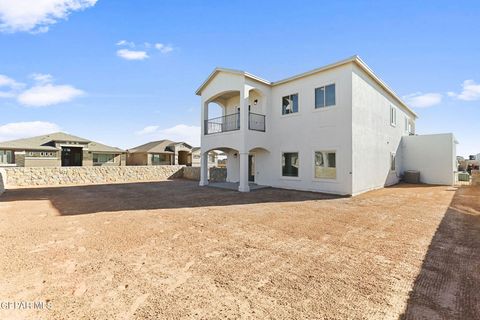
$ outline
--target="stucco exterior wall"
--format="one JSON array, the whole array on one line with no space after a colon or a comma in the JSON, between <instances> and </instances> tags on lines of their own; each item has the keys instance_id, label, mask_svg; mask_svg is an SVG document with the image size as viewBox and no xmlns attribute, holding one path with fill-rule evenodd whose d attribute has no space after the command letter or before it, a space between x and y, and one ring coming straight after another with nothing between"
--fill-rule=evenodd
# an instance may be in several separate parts
<instances>
[{"instance_id":1,"label":"stucco exterior wall","mask_svg":"<svg viewBox=\"0 0 480 320\"><path fill-rule=\"evenodd\" d=\"M408 170L416 170L420 171L420 182L429 184L452 185L455 183L456 161L456 149L454 136L451 134L433 134L431 135L405 136L402 140L402 161L401 166L402 172Z\"/></svg>"},{"instance_id":2,"label":"stucco exterior wall","mask_svg":"<svg viewBox=\"0 0 480 320\"><path fill-rule=\"evenodd\" d=\"M406 110L402 109L397 101L374 81L362 70L353 64L352 75L352 161L353 165L352 178L352 194L356 194L398 183L400 179L402 152L400 145L402 137L410 135L405 129L405 116L414 123L414 116ZM396 126L391 126L390 121L390 106L396 107ZM396 171L390 170L390 158L392 152L396 155Z\"/></svg>"},{"instance_id":3,"label":"stucco exterior wall","mask_svg":"<svg viewBox=\"0 0 480 320\"><path fill-rule=\"evenodd\" d=\"M255 183L283 188L343 194L351 194L351 147L352 143L351 122L351 65L345 65L330 70L273 87L270 100L270 111L267 116L267 133L251 132L265 137L267 148L254 148L256 170L255 175ZM336 151L337 173L336 179L316 179L314 173L314 155L316 151ZM315 88L334 83L336 88L336 105L330 107L315 109ZM299 177L282 177L282 152L299 152ZM299 104L298 113L282 115L282 97L298 93ZM254 143L259 140L253 137L247 140L252 142L251 147L255 147Z\"/></svg>"},{"instance_id":4,"label":"stucco exterior wall","mask_svg":"<svg viewBox=\"0 0 480 320\"><path fill-rule=\"evenodd\" d=\"M126 182L151 181L160 181L172 178L181 178L183 174L183 166L168 165L164 166L127 166L105 167L101 166L79 167L21 168L5 168L6 178L6 188L16 187L33 186L75 185L80 184L96 184Z\"/></svg>"},{"instance_id":5,"label":"stucco exterior wall","mask_svg":"<svg viewBox=\"0 0 480 320\"><path fill-rule=\"evenodd\" d=\"M24 166L27 167L60 167L61 165L61 160L57 158L43 158L29 157L25 157L24 160Z\"/></svg>"},{"instance_id":6,"label":"stucco exterior wall","mask_svg":"<svg viewBox=\"0 0 480 320\"><path fill-rule=\"evenodd\" d=\"M148 165L148 154L146 153L128 153L126 162L128 166L141 166Z\"/></svg>"}]
</instances>

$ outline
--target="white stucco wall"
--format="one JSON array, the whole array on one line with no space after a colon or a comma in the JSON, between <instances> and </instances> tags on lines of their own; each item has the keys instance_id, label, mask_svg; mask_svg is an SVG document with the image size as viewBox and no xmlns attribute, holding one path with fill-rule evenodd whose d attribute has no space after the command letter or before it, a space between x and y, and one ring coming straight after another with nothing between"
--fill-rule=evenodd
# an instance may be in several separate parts
<instances>
[{"instance_id":1,"label":"white stucco wall","mask_svg":"<svg viewBox=\"0 0 480 320\"><path fill-rule=\"evenodd\" d=\"M269 105L270 111L267 117L267 152L258 152L256 159L256 183L282 188L343 194L350 194L352 182L350 173L352 169L351 156L351 71L351 65L345 65L327 71L275 86L271 89L271 101ZM337 178L333 180L329 179L315 179L314 174L314 151L336 151ZM315 109L315 88L334 83L336 87L336 105L327 108ZM299 152L299 177L282 177L282 152ZM298 93L299 104L298 113L282 115L282 97Z\"/></svg>"},{"instance_id":2,"label":"white stucco wall","mask_svg":"<svg viewBox=\"0 0 480 320\"><path fill-rule=\"evenodd\" d=\"M398 183L401 175L401 150L400 145L402 137L409 134L405 127L405 117L414 126L414 115L402 108L399 102L382 88L361 69L354 64L352 74L353 114L352 121L353 143L352 153L353 161L353 194L357 194L371 190ZM390 120L390 109L392 105L396 110L396 125L392 126ZM391 170L391 153L396 154L396 171Z\"/></svg>"},{"instance_id":3,"label":"white stucco wall","mask_svg":"<svg viewBox=\"0 0 480 320\"><path fill-rule=\"evenodd\" d=\"M455 181L454 175L457 170L456 165L456 143L453 134L449 133L445 134L439 134L412 136L403 137L402 142L402 172L409 170L416 170L420 171L420 182L430 184L453 185Z\"/></svg>"}]
</instances>

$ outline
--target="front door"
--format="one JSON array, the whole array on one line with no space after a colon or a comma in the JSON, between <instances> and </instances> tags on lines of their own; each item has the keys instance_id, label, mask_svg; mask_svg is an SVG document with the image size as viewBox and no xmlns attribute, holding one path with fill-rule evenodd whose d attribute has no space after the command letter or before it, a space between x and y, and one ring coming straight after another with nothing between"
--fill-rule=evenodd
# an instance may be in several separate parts
<instances>
[{"instance_id":1,"label":"front door","mask_svg":"<svg viewBox=\"0 0 480 320\"><path fill-rule=\"evenodd\" d=\"M255 180L255 159L254 155L249 155L248 168L248 179L250 182L254 182Z\"/></svg>"}]
</instances>

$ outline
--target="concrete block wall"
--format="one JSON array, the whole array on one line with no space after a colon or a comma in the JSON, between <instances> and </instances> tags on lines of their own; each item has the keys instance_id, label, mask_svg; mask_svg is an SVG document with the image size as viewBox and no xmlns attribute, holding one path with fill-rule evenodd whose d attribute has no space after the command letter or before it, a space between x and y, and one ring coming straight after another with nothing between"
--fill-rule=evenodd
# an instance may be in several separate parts
<instances>
[{"instance_id":1,"label":"concrete block wall","mask_svg":"<svg viewBox=\"0 0 480 320\"><path fill-rule=\"evenodd\" d=\"M212 182L226 182L227 170L226 168L222 168L212 167L213 168L209 168L209 181ZM183 172L183 178L192 180L196 180L199 181L200 179L200 167L184 167Z\"/></svg>"}]
</instances>

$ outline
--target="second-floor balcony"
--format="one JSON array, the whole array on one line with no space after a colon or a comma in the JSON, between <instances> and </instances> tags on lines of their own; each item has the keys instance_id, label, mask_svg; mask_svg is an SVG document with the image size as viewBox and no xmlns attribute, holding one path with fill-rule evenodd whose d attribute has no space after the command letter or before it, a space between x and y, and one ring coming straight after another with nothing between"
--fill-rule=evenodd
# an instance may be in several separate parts
<instances>
[{"instance_id":1,"label":"second-floor balcony","mask_svg":"<svg viewBox=\"0 0 480 320\"><path fill-rule=\"evenodd\" d=\"M206 135L210 134L226 132L238 130L240 129L240 113L235 113L233 114L227 115L220 117L205 120L205 133ZM265 132L265 115L253 113L250 112L248 118L248 129L251 130Z\"/></svg>"}]
</instances>

